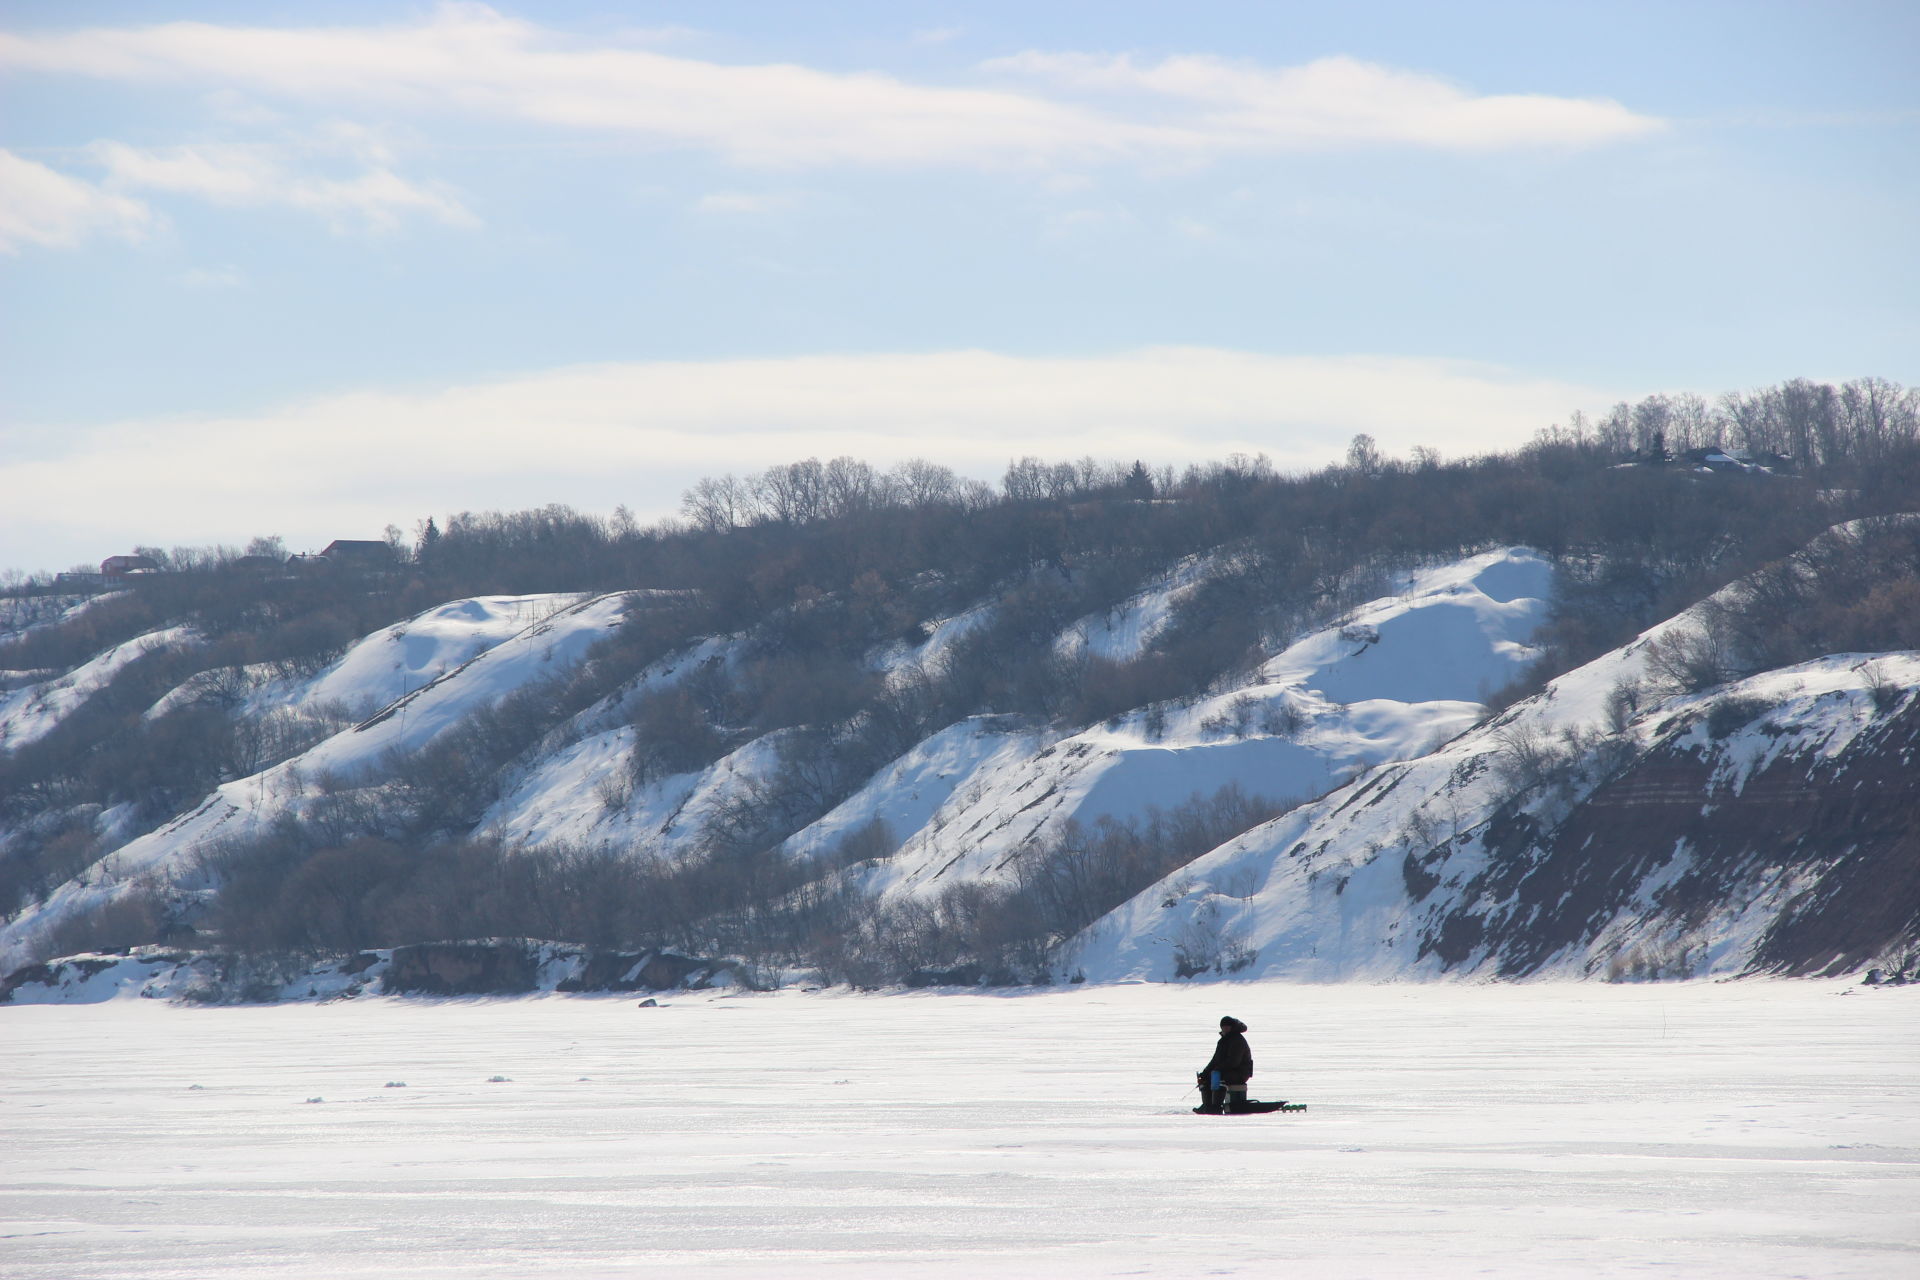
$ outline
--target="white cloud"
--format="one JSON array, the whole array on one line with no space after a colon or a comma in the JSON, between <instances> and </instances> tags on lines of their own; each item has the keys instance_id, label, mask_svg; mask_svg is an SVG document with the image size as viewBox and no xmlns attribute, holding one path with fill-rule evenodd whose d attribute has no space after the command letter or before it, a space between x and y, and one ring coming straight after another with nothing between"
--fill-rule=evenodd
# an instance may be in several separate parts
<instances>
[{"instance_id":1,"label":"white cloud","mask_svg":"<svg viewBox=\"0 0 1920 1280\"><path fill-rule=\"evenodd\" d=\"M353 224L382 232L396 228L404 215L420 214L453 226L475 226L478 220L452 195L407 181L380 164L350 178L336 179L293 173L282 162L278 148L232 144L189 145L141 150L118 142L98 142L89 147L90 156L108 171L110 185L183 194L231 207L287 206L324 216L339 230Z\"/></svg>"},{"instance_id":2,"label":"white cloud","mask_svg":"<svg viewBox=\"0 0 1920 1280\"><path fill-rule=\"evenodd\" d=\"M1098 115L1004 91L920 87L878 73L835 74L796 65L731 66L662 54L646 48L584 45L477 4L443 4L425 22L385 27L255 28L183 23L29 36L0 34L0 65L121 80L235 86L262 94L517 118L572 129L618 131L720 152L745 163L777 167L839 162L936 163L1032 160L1065 152L1109 152L1125 144Z\"/></svg>"},{"instance_id":3,"label":"white cloud","mask_svg":"<svg viewBox=\"0 0 1920 1280\"><path fill-rule=\"evenodd\" d=\"M745 164L777 168L829 164L928 165L1080 164L1128 158L1156 163L1254 150L1388 143L1450 148L1586 144L1636 136L1660 125L1614 102L1533 95L1477 96L1432 76L1335 57L1285 69L1202 56L1175 57L1150 66L1107 55L1026 53L987 64L989 71L1021 73L1057 91L1098 95L1099 105L999 87L960 88L914 84L883 73L831 73L793 64L723 65L631 45L590 45L476 4L443 4L422 22L382 27L264 28L181 22L141 28L105 28L32 36L0 34L0 65L129 81L174 82L325 102L514 118L569 129L626 133L667 145L708 149Z\"/></svg>"},{"instance_id":4,"label":"white cloud","mask_svg":"<svg viewBox=\"0 0 1920 1280\"><path fill-rule=\"evenodd\" d=\"M222 87L204 94L202 100L209 114L215 119L227 124L245 127L275 126L283 122L283 114L236 90Z\"/></svg>"},{"instance_id":5,"label":"white cloud","mask_svg":"<svg viewBox=\"0 0 1920 1280\"><path fill-rule=\"evenodd\" d=\"M1616 400L1610 392L1455 362L1387 357L1291 357L1202 348L1158 348L1091 358L1026 358L980 351L589 365L428 392L366 391L239 417L127 422L61 435L58 446L0 462L0 545L40 566L99 556L125 543L237 542L255 533L280 532L296 544L377 533L386 524L459 509L518 508L558 501L602 512L623 501L644 515L670 515L683 488L699 476L752 471L800 457L851 454L881 465L920 455L992 481L1013 456L1133 458L1174 463L1265 451L1283 468L1317 466L1341 457L1352 435L1367 431L1392 455L1422 443L1454 455L1516 445L1572 408Z\"/></svg>"},{"instance_id":6,"label":"white cloud","mask_svg":"<svg viewBox=\"0 0 1920 1280\"><path fill-rule=\"evenodd\" d=\"M141 201L58 171L0 148L0 253L13 253L24 245L70 248L95 235L108 235L131 240L141 239L156 220L151 210Z\"/></svg>"},{"instance_id":7,"label":"white cloud","mask_svg":"<svg viewBox=\"0 0 1920 1280\"><path fill-rule=\"evenodd\" d=\"M1184 122L1225 148L1307 148L1376 143L1400 143L1447 149L1488 149L1547 145L1582 146L1640 136L1664 126L1609 99L1570 99L1537 94L1477 96L1441 78L1340 56L1326 57L1297 67L1275 68L1210 56L1175 56L1144 66L1126 56L1029 52L985 63L988 70L1022 74L1080 91L1148 97L1191 105L1197 113Z\"/></svg>"}]
</instances>

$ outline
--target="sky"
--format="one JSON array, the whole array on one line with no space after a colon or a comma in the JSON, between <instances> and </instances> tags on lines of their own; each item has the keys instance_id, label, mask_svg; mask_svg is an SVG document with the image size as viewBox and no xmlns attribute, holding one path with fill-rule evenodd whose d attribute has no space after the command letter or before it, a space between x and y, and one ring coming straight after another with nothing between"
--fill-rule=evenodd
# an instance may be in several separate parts
<instances>
[{"instance_id":1,"label":"sky","mask_svg":"<svg viewBox=\"0 0 1920 1280\"><path fill-rule=\"evenodd\" d=\"M1360 431L1394 455L1422 445L1453 457L1512 447L1571 414L1658 392L1721 393L1796 377L1920 379L1920 6L1904 3L1209 3L657 3L67 2L11 0L0 9L0 569L57 570L142 545L235 544L277 533L296 551L460 511L567 505L665 519L695 478L848 453L882 466L922 456L990 481L1020 455L1174 464L1263 452L1285 471L1336 461Z\"/></svg>"}]
</instances>

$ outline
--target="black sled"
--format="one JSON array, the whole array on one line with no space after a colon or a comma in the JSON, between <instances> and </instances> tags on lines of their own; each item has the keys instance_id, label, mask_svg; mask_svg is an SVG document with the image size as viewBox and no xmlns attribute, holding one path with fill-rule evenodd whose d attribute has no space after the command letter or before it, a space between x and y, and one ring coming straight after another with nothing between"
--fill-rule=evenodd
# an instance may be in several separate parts
<instances>
[{"instance_id":1,"label":"black sled","mask_svg":"<svg viewBox=\"0 0 1920 1280\"><path fill-rule=\"evenodd\" d=\"M1248 1099L1244 1087L1212 1089L1203 1077L1196 1077L1202 1104L1192 1109L1194 1114L1213 1115L1242 1115L1305 1111L1306 1104L1283 1101L1261 1101Z\"/></svg>"}]
</instances>

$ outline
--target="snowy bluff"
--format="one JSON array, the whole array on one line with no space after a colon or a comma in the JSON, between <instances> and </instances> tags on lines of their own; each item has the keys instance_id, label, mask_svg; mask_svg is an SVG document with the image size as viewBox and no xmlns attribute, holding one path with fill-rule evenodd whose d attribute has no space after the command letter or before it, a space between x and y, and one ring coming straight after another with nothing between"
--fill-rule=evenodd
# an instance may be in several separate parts
<instances>
[{"instance_id":1,"label":"snowy bluff","mask_svg":"<svg viewBox=\"0 0 1920 1280\"><path fill-rule=\"evenodd\" d=\"M138 804L62 803L71 782L14 797L0 832L0 867L57 867L0 924L0 969L13 999L305 999L350 994L627 990L807 976L864 987L953 983L1575 977L1611 980L1912 970L1920 960L1920 652L1888 648L1798 657L1747 622L1768 592L1817 592L1835 564L1873 569L1850 598L1880 611L1847 635L1898 635L1917 556L1912 522L1856 521L1545 681L1488 704L1540 663L1574 593L1616 589L1618 570L1515 545L1360 570L1276 605L1245 601L1276 573L1229 544L1192 551L1128 580L1043 568L965 592L923 573L911 611L860 613L893 589L867 576L844 596L810 596L738 629L704 631L711 602L685 589L481 595L435 604L344 642L323 661L206 665L218 637L188 618L10 678L0 698L0 738L20 770L58 750L143 672L173 672L119 712L144 733L198 720L224 724L249 751L158 823ZM111 595L41 610L16 643L78 631L116 606ZM1174 663L1232 627L1249 645L1196 679ZM874 638L848 659L806 656L822 627ZM443 942L514 933L542 943Z\"/></svg>"},{"instance_id":2,"label":"snowy bluff","mask_svg":"<svg viewBox=\"0 0 1920 1280\"><path fill-rule=\"evenodd\" d=\"M1380 771L1197 861L1087 931L1081 964L1104 977L1171 978L1225 938L1256 956L1238 967L1249 976L1334 979L1447 973L1655 978L1750 972L1845 974L1912 945L1918 897L1913 767L1920 750L1920 705L1908 698L1893 713L1877 713L1853 654L1770 674L1740 708L1747 721L1716 736L1699 698L1670 703L1628 728L1641 745L1631 763L1593 758L1620 750L1610 739L1555 761L1556 777L1520 790L1499 771L1513 731L1529 715L1573 715L1582 673L1563 678L1533 707L1521 706L1430 756ZM1215 888L1256 878L1263 882L1249 895ZM1920 661L1907 658L1900 678L1920 680Z\"/></svg>"}]
</instances>

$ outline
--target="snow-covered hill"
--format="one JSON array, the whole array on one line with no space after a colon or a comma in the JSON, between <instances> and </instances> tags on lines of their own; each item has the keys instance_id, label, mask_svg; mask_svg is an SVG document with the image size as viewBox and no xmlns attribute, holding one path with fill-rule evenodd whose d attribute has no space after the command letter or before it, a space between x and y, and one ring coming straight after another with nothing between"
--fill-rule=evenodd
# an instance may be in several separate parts
<instances>
[{"instance_id":1,"label":"snow-covered hill","mask_svg":"<svg viewBox=\"0 0 1920 1280\"><path fill-rule=\"evenodd\" d=\"M1136 818L1236 783L1245 793L1295 800L1322 793L1359 769L1416 754L1470 725L1480 710L1471 699L1510 681L1533 655L1526 642L1542 616L1552 568L1534 552L1511 548L1400 576L1391 595L1363 607L1345 624L1282 646L1251 682L1178 704L1139 709L1078 733L1063 733L1013 716L977 716L942 729L881 769L856 793L788 838L791 857L824 857L854 830L882 821L899 852L856 873L870 891L916 895L1000 873L1011 852L1072 822ZM476 710L568 667L618 626L634 595L483 597L451 602L366 636L320 673L301 679L248 670L242 715L358 718L285 761L223 785L182 816L129 842L0 929L0 968L20 963L56 923L100 908L134 885L166 885L187 893L208 890L207 855L263 835L281 821L313 821L342 787L373 787ZM609 847L648 858L675 858L699 847L715 815L770 779L779 766L782 733L748 741L704 769L633 783L628 765L637 731L620 709L709 665L736 662L743 640L715 636L655 664L578 718L552 749L522 763L475 829L513 844ZM1111 660L1134 656L1211 566L1203 557L1180 565L1110 612L1070 623L1054 645L1063 654L1090 647ZM875 651L870 663L888 675L931 663L992 612L984 602L930 627L921 644ZM184 632L130 641L56 682L77 697L135 654L157 644L191 642ZM159 699L149 718L204 695L211 672ZM18 696L53 715L66 703L22 689Z\"/></svg>"},{"instance_id":2,"label":"snow-covered hill","mask_svg":"<svg viewBox=\"0 0 1920 1280\"><path fill-rule=\"evenodd\" d=\"M872 783L789 843L797 853L822 852L835 838L875 818L888 822L902 851L868 870L868 884L889 893L932 893L956 881L993 877L1019 847L1057 831L1066 821L1131 820L1235 784L1247 794L1296 801L1318 795L1364 767L1417 754L1463 730L1481 714L1471 698L1508 684L1535 654L1526 644L1544 614L1552 568L1533 552L1510 548L1400 578L1396 595L1366 604L1349 623L1300 639L1265 663L1254 682L1172 707L1145 707L1081 732L1064 735L983 720L955 726L876 777ZM1120 609L1112 619L1076 624L1069 636L1138 636L1165 612L1164 591L1155 591Z\"/></svg>"},{"instance_id":3,"label":"snow-covered hill","mask_svg":"<svg viewBox=\"0 0 1920 1280\"><path fill-rule=\"evenodd\" d=\"M1290 810L1170 874L1071 942L1057 973L1101 982L1216 975L1318 979L1463 974L1616 976L1858 967L1920 928L1912 757L1920 750L1920 654L1838 655L1684 696L1665 689L1656 656L1667 639L1697 625L1698 611L1668 621L1483 723L1486 700L1529 667L1554 583L1554 565L1528 548L1504 548L1393 575L1380 595L1311 633L1272 635L1255 659L1202 691L1073 729L1014 714L973 715L942 726L773 830L782 856L888 905L935 903L953 885L1013 885L1017 855L1073 831L1144 821L1230 786ZM170 821L127 841L125 813L76 810L106 854L0 925L0 974L46 955L55 932L140 890L160 890L190 918L234 858L278 830L327 831L350 801L371 812L418 783L408 769L507 700L552 687L660 592L491 596L448 602L363 637L322 670L298 675L267 664L195 675L147 708L149 721L218 695L247 720L293 724L300 749L264 770L226 782ZM769 796L810 743L808 726L738 731L682 773L635 769L647 699L725 680L768 652L764 635L708 635L599 686L514 750L456 831L525 850L590 849L664 865L709 854L714 832ZM1116 607L1041 633L1059 662L1129 663L1148 653L1224 559L1196 554L1151 577ZM116 645L74 668L0 693L0 731L19 743L46 732L145 651L203 643L184 625ZM988 593L865 653L870 680L899 685L925 679L994 619L1001 597Z\"/></svg>"},{"instance_id":4,"label":"snow-covered hill","mask_svg":"<svg viewBox=\"0 0 1920 1280\"><path fill-rule=\"evenodd\" d=\"M1298 800L1322 793L1362 767L1419 753L1470 725L1481 712L1474 698L1511 681L1535 653L1525 644L1543 616L1552 568L1534 552L1509 548L1400 578L1395 595L1367 604L1350 623L1304 638L1275 655L1254 682L1171 707L1143 708L1082 732L1062 734L1014 717L978 716L943 729L876 773L858 792L787 840L795 857L820 857L869 822L884 822L900 852L863 870L866 887L885 893L933 893L956 881L993 877L1013 851L1072 822L1135 818L1235 784L1247 793ZM758 740L705 769L636 787L624 801L615 787L634 730L620 726L589 736L537 767L488 816L489 829L518 842L614 843L669 854L692 847L703 818L735 788L766 778L774 766L773 742ZM1170 577L1106 616L1078 620L1062 633L1057 649L1097 644L1105 656L1128 657L1164 621L1170 598L1191 587L1191 570ZM931 660L956 627L938 626L920 651L889 650L873 656L880 669ZM969 611L957 625L976 625L979 611Z\"/></svg>"},{"instance_id":5,"label":"snow-covered hill","mask_svg":"<svg viewBox=\"0 0 1920 1280\"><path fill-rule=\"evenodd\" d=\"M370 717L263 771L222 785L190 811L114 850L88 870L0 927L0 971L20 964L57 922L99 909L138 884L204 889L209 883L202 857L226 843L261 836L279 821L305 819L342 782L379 780L478 709L580 660L590 646L608 635L622 620L628 597L620 594L591 598L572 596L491 597L451 603L370 635L311 681L265 685L255 693L259 713L327 701L376 710ZM69 679L99 679L98 670L130 649L179 637L145 637L110 650Z\"/></svg>"},{"instance_id":6,"label":"snow-covered hill","mask_svg":"<svg viewBox=\"0 0 1920 1280\"><path fill-rule=\"evenodd\" d=\"M575 595L539 595L477 597L449 602L394 625L381 628L350 646L343 656L312 677L276 677L270 664L247 668L242 674L250 685L243 711L254 716L282 711L305 713L335 709L358 723L461 668L502 643L517 639L531 645L535 626L581 599ZM156 702L146 715L156 718L201 696L214 673L207 673Z\"/></svg>"},{"instance_id":7,"label":"snow-covered hill","mask_svg":"<svg viewBox=\"0 0 1920 1280\"><path fill-rule=\"evenodd\" d=\"M130 664L152 652L195 642L192 628L182 626L158 630L115 645L72 670L0 692L0 749L16 748L39 739L107 685Z\"/></svg>"},{"instance_id":8,"label":"snow-covered hill","mask_svg":"<svg viewBox=\"0 0 1920 1280\"><path fill-rule=\"evenodd\" d=\"M1229 842L1151 887L1084 932L1065 965L1093 981L1208 975L1315 980L1473 974L1648 977L1744 972L1756 966L1791 972L1853 969L1889 954L1903 967L1920 909L1920 783L1920 654L1836 655L1695 694L1661 698L1649 660L1661 638L1692 624L1686 614L1552 683L1541 693L1423 757L1381 767L1318 800Z\"/></svg>"}]
</instances>

